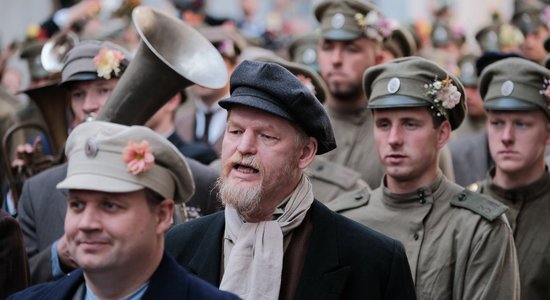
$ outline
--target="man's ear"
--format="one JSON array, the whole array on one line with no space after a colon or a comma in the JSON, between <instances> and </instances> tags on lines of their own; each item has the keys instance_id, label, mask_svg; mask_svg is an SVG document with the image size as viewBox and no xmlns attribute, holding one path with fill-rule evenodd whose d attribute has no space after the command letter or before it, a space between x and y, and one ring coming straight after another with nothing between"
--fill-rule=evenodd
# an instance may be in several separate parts
<instances>
[{"instance_id":1,"label":"man's ear","mask_svg":"<svg viewBox=\"0 0 550 300\"><path fill-rule=\"evenodd\" d=\"M451 127L450 123L448 120L444 120L446 121L443 121L438 130L437 143L436 145L438 150L442 149L448 142L450 138L452 130Z\"/></svg>"},{"instance_id":2,"label":"man's ear","mask_svg":"<svg viewBox=\"0 0 550 300\"><path fill-rule=\"evenodd\" d=\"M300 150L299 167L300 169L304 169L308 167L312 162L315 158L318 146L317 140L313 137L308 137L308 142L303 145Z\"/></svg>"},{"instance_id":3,"label":"man's ear","mask_svg":"<svg viewBox=\"0 0 550 300\"><path fill-rule=\"evenodd\" d=\"M164 234L170 227L173 223L173 215L175 207L175 203L173 199L165 199L156 207L157 225L157 234Z\"/></svg>"},{"instance_id":4,"label":"man's ear","mask_svg":"<svg viewBox=\"0 0 550 300\"><path fill-rule=\"evenodd\" d=\"M550 120L547 120L546 125L546 132L545 145L550 145Z\"/></svg>"}]
</instances>

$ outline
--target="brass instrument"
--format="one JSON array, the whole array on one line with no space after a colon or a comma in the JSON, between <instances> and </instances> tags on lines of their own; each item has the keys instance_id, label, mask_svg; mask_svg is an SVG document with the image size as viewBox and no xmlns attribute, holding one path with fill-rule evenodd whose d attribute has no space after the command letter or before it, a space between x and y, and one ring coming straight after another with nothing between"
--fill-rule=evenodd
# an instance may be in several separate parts
<instances>
[{"instance_id":1,"label":"brass instrument","mask_svg":"<svg viewBox=\"0 0 550 300\"><path fill-rule=\"evenodd\" d=\"M62 32L55 35L48 40L44 45L41 51L40 57L42 65L44 69L51 73L56 73L61 71L63 66L63 59L68 52L79 42L78 36L74 33L69 31L70 32Z\"/></svg>"},{"instance_id":2,"label":"brass instrument","mask_svg":"<svg viewBox=\"0 0 550 300\"><path fill-rule=\"evenodd\" d=\"M128 125L143 125L161 107L178 92L193 84L197 84L210 88L219 88L224 86L229 78L222 57L212 44L193 28L182 21L148 7L140 6L133 10L132 15L133 22L141 38L141 42L135 55L113 91L109 99L100 111L97 119Z\"/></svg>"},{"instance_id":3,"label":"brass instrument","mask_svg":"<svg viewBox=\"0 0 550 300\"><path fill-rule=\"evenodd\" d=\"M2 136L3 161L6 171L6 175L14 203L16 206L24 181L28 178L52 166L59 164L64 160L63 145L68 135L67 108L67 98L66 91L58 86L57 81L35 88L24 91L38 107L47 126L46 128L39 124L31 122L17 123L11 126ZM20 164L13 164L13 158L9 155L9 151L14 147L12 138L16 133L28 129L32 129L43 134L45 141L42 141L35 139L32 146L32 151L17 152L16 156L16 160ZM51 147L53 155L45 155L41 145L45 142Z\"/></svg>"}]
</instances>

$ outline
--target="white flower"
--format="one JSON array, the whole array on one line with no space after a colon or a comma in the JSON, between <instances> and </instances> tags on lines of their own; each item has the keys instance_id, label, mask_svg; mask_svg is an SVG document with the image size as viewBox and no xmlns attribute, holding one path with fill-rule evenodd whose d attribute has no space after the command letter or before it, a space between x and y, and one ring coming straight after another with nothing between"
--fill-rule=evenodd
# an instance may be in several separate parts
<instances>
[{"instance_id":1,"label":"white flower","mask_svg":"<svg viewBox=\"0 0 550 300\"><path fill-rule=\"evenodd\" d=\"M441 89L442 84L441 81L435 81L433 84L433 88L435 88L437 90Z\"/></svg>"},{"instance_id":2,"label":"white flower","mask_svg":"<svg viewBox=\"0 0 550 300\"><path fill-rule=\"evenodd\" d=\"M461 94L458 90L456 86L452 84L446 87L445 87L438 91L437 96L438 99L441 99L442 103L442 106L447 109L451 109L455 107L460 101Z\"/></svg>"}]
</instances>

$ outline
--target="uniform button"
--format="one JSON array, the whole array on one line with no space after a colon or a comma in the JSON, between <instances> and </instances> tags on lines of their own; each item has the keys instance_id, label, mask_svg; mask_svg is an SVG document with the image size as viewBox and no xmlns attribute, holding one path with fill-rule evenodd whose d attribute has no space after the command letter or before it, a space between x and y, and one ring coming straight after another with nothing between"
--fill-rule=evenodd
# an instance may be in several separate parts
<instances>
[{"instance_id":1,"label":"uniform button","mask_svg":"<svg viewBox=\"0 0 550 300\"><path fill-rule=\"evenodd\" d=\"M357 202L358 201L364 198L363 194L358 194L357 195L356 194L354 198Z\"/></svg>"},{"instance_id":2,"label":"uniform button","mask_svg":"<svg viewBox=\"0 0 550 300\"><path fill-rule=\"evenodd\" d=\"M464 201L466 199L466 195L464 193L460 193L462 194L459 194L458 199L460 201Z\"/></svg>"},{"instance_id":3,"label":"uniform button","mask_svg":"<svg viewBox=\"0 0 550 300\"><path fill-rule=\"evenodd\" d=\"M413 236L414 240L418 240L419 238L418 232L417 234L416 232Z\"/></svg>"},{"instance_id":4,"label":"uniform button","mask_svg":"<svg viewBox=\"0 0 550 300\"><path fill-rule=\"evenodd\" d=\"M420 200L420 204L425 204L426 202L427 201L423 198L421 199Z\"/></svg>"}]
</instances>

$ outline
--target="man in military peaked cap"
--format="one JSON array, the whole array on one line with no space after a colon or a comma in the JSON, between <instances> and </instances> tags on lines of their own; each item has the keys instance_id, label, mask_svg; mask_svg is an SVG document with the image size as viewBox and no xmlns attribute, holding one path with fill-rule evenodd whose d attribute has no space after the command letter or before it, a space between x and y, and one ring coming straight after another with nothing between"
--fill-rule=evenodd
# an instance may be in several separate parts
<instances>
[{"instance_id":1,"label":"man in military peaked cap","mask_svg":"<svg viewBox=\"0 0 550 300\"><path fill-rule=\"evenodd\" d=\"M524 40L520 45L520 49L523 55L530 60L542 64L547 54L544 48L544 42L550 31L549 27L550 21L546 13L540 7L524 7L516 12L512 17L512 24L521 30L524 36Z\"/></svg>"},{"instance_id":2,"label":"man in military peaked cap","mask_svg":"<svg viewBox=\"0 0 550 300\"><path fill-rule=\"evenodd\" d=\"M374 136L379 157L387 170L380 187L374 190L365 205L342 214L401 241L405 246L415 281L417 297L421 299L519 299L519 283L516 255L511 231L504 215L506 207L494 201L469 191L453 183L443 176L437 166L437 159L440 150L447 142L452 131L459 126L465 116L465 98L462 84L452 75L435 63L418 57L410 57L396 60L367 70L364 77L364 87L369 100L368 108L373 111L375 124Z\"/></svg>"},{"instance_id":3,"label":"man in military peaked cap","mask_svg":"<svg viewBox=\"0 0 550 300\"><path fill-rule=\"evenodd\" d=\"M33 299L40 298L65 299L238 299L235 295L223 292L187 272L164 252L164 234L172 224L175 203L186 202L194 192L194 185L191 173L183 156L170 142L147 127L137 126L130 127L106 122L95 121L83 124L77 127L68 138L65 151L69 161L67 176L57 187L69 190L67 200L68 208L65 219L65 230L70 256L80 268L59 281L32 287L15 295L13 299Z\"/></svg>"},{"instance_id":4,"label":"man in military peaked cap","mask_svg":"<svg viewBox=\"0 0 550 300\"><path fill-rule=\"evenodd\" d=\"M376 157L372 132L373 128L372 114L366 108L368 99L364 94L362 88L362 75L366 69L382 62L382 42L392 33L391 22L380 13L377 8L365 1L353 0L326 0L319 3L315 9L315 16L321 25L321 34L318 51L318 60L321 75L327 84L329 93L325 105L335 132L335 136L339 147L323 156L328 160L352 169L358 172L363 180L371 187L377 187L383 175L383 167ZM442 158L445 174L452 176L452 166L450 154L447 150Z\"/></svg>"},{"instance_id":5,"label":"man in military peaked cap","mask_svg":"<svg viewBox=\"0 0 550 300\"><path fill-rule=\"evenodd\" d=\"M550 269L546 263L550 257L550 238L547 233L550 229L550 175L544 161L546 148L550 143L550 71L542 66L521 58L507 58L491 65L484 70L480 79L480 88L488 118L487 127L490 151L496 165L488 174L486 180L468 186L473 190L486 194L508 206L507 217L512 228L518 255L522 299L549 299L550 289L545 285L540 285L550 274Z\"/></svg>"},{"instance_id":6,"label":"man in military peaked cap","mask_svg":"<svg viewBox=\"0 0 550 300\"><path fill-rule=\"evenodd\" d=\"M228 110L228 119L222 147L222 173L219 182L221 199L226 205L225 211L176 226L167 233L167 250L185 267L210 282L247 299L318 299L330 294L337 299L414 299L412 279L401 243L374 232L331 211L314 198L309 178L304 172L316 155L332 151L336 146L330 121L320 102L294 75L280 65L253 61L244 61L236 69L230 78L231 96L220 101L220 106Z\"/></svg>"}]
</instances>

